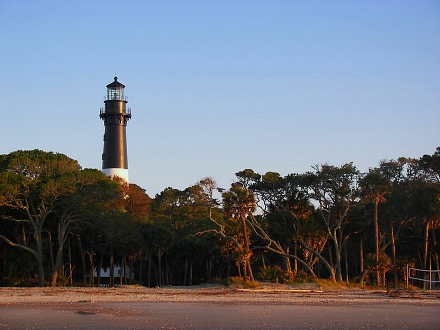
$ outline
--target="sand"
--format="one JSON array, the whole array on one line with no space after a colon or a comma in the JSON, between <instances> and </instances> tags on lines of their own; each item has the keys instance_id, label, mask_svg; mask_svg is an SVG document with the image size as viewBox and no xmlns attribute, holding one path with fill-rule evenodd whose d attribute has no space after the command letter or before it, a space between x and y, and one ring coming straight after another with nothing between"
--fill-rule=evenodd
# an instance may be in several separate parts
<instances>
[{"instance_id":1,"label":"sand","mask_svg":"<svg viewBox=\"0 0 440 330\"><path fill-rule=\"evenodd\" d=\"M36 288L0 288L0 305L17 304L39 304L101 302L212 302L245 303L294 304L337 304L341 305L352 304L378 304L376 303L427 305L440 306L440 291L434 291L384 290L367 290L363 289L341 290L325 290L313 285L294 286L270 284L264 284L259 287L250 289L244 289L214 285L207 285L183 287L148 288L140 286L126 286L115 288L54 287Z\"/></svg>"},{"instance_id":2,"label":"sand","mask_svg":"<svg viewBox=\"0 0 440 330\"><path fill-rule=\"evenodd\" d=\"M293 286L265 284L253 289L243 289L219 286L208 286L149 288L138 286L128 286L117 288L85 288L77 287L35 288L0 288L0 329L93 329L201 329L205 330L224 329L236 330L253 329L331 329L335 330L344 329L440 329L440 292L368 290L322 290L315 286Z\"/></svg>"}]
</instances>

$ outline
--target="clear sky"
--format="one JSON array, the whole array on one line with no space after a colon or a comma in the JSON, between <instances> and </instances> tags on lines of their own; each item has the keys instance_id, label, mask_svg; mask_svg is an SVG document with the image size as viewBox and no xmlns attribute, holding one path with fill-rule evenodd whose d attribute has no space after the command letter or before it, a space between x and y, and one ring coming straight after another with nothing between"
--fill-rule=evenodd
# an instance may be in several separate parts
<instances>
[{"instance_id":1,"label":"clear sky","mask_svg":"<svg viewBox=\"0 0 440 330\"><path fill-rule=\"evenodd\" d=\"M130 181L144 188L152 198L168 186L183 190L206 176L212 176L221 187L228 188L238 172L248 167L262 174L270 170L284 175L307 172L313 164L327 163L337 166L352 161L362 172L378 165L380 160L433 154L440 141L440 0L404 1L296 1L292 0L214 1L68 1L0 0L0 109L1 113L0 154L35 148L63 153L77 160L85 168L101 168L104 126L98 115L108 85L116 74L125 87L133 117L127 127Z\"/></svg>"}]
</instances>

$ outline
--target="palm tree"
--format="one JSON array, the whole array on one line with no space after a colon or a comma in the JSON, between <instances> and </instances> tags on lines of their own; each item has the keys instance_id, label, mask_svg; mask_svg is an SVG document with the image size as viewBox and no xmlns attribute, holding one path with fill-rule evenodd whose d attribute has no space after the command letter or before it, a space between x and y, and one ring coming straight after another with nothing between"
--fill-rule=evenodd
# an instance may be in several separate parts
<instances>
[{"instance_id":1,"label":"palm tree","mask_svg":"<svg viewBox=\"0 0 440 330\"><path fill-rule=\"evenodd\" d=\"M232 219L241 221L243 236L244 246L241 252L241 261L243 265L243 269L244 279L248 276L251 281L255 280L250 263L250 258L252 254L250 250L250 245L246 221L247 217L255 212L256 208L256 198L252 192L238 183L233 183L230 189L222 194L224 211L226 216Z\"/></svg>"},{"instance_id":2,"label":"palm tree","mask_svg":"<svg viewBox=\"0 0 440 330\"><path fill-rule=\"evenodd\" d=\"M370 169L369 173L366 174L360 181L361 193L364 199L373 203L374 207L374 219L375 241L375 260L376 280L378 285L380 285L380 272L379 261L380 257L379 236L379 220L378 213L379 203L385 202L385 195L389 194L392 190L392 186L390 180L385 176L377 169Z\"/></svg>"}]
</instances>

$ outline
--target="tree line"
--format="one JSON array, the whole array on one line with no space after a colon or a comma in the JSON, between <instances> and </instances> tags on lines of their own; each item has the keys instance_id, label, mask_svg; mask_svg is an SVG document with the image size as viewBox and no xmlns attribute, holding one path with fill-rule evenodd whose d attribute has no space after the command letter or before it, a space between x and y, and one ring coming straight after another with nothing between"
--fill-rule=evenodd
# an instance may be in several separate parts
<instances>
[{"instance_id":1,"label":"tree line","mask_svg":"<svg viewBox=\"0 0 440 330\"><path fill-rule=\"evenodd\" d=\"M288 283L319 278L329 278L334 281L354 281L382 286L391 281L396 286L407 278L406 267L440 269L440 246L437 242L440 229L440 147L431 155L424 155L417 159L400 157L396 160L385 160L362 174L352 162L338 166L323 164L312 166L310 171L283 176L276 172L257 173L250 168L237 172L235 182L228 188L219 187L213 178L208 177L183 190L168 187L151 199L140 186L107 177L99 170L81 168L77 161L63 154L36 150L20 150L0 156L0 286L71 285L97 286L105 284L100 271L109 268L110 274L107 285L138 283L148 286L190 285L223 280L235 276L248 280L268 280ZM130 274L113 274L116 263Z\"/></svg>"}]
</instances>

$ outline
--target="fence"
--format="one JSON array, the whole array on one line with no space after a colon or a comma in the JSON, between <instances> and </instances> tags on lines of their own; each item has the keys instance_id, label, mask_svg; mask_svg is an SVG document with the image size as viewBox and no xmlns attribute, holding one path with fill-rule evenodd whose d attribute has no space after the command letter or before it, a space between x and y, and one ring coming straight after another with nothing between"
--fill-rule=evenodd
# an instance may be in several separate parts
<instances>
[{"instance_id":1,"label":"fence","mask_svg":"<svg viewBox=\"0 0 440 330\"><path fill-rule=\"evenodd\" d=\"M407 273L407 286L410 284L416 286L426 289L432 290L433 289L440 289L440 279L439 281L440 270L429 270L413 268L408 268Z\"/></svg>"}]
</instances>

